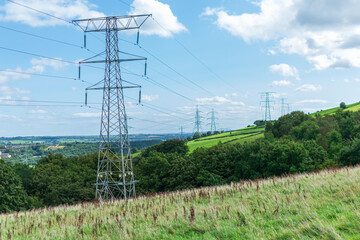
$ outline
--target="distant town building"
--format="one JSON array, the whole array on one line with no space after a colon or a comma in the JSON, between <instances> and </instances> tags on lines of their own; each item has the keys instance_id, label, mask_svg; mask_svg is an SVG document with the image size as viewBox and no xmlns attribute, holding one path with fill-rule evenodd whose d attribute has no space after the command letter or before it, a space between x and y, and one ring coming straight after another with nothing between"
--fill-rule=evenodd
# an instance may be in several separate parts
<instances>
[{"instance_id":1,"label":"distant town building","mask_svg":"<svg viewBox=\"0 0 360 240\"><path fill-rule=\"evenodd\" d=\"M10 159L12 157L11 154L7 153L2 153L0 150L0 159L6 159L4 158Z\"/></svg>"}]
</instances>

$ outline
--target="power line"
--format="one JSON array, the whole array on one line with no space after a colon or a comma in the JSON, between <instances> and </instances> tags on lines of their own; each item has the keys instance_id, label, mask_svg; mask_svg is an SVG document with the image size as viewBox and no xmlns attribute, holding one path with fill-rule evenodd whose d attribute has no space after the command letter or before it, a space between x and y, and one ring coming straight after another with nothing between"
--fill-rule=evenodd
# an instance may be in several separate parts
<instances>
[{"instance_id":1,"label":"power line","mask_svg":"<svg viewBox=\"0 0 360 240\"><path fill-rule=\"evenodd\" d=\"M72 22L67 20L63 18L58 17L54 15L44 12L28 6L23 4L21 4L12 0L7 0L7 1L12 3L23 7L37 12L40 13L41 13L48 16L65 22L69 24L73 24Z\"/></svg>"},{"instance_id":2,"label":"power line","mask_svg":"<svg viewBox=\"0 0 360 240\"><path fill-rule=\"evenodd\" d=\"M152 53L141 46L139 45L137 45L139 48L143 50L147 53L153 57L161 63L170 69L178 75L187 81L191 83L196 86L203 91L211 95L215 96L216 95L206 89L202 87L195 82L191 80L173 68L158 57L153 54Z\"/></svg>"},{"instance_id":3,"label":"power line","mask_svg":"<svg viewBox=\"0 0 360 240\"><path fill-rule=\"evenodd\" d=\"M7 107L85 107L82 105L40 105L24 104L11 105L7 104L0 104L0 106Z\"/></svg>"},{"instance_id":4,"label":"power line","mask_svg":"<svg viewBox=\"0 0 360 240\"><path fill-rule=\"evenodd\" d=\"M0 99L1 103L2 101L9 102L25 102L42 103L51 103L68 104L82 104L82 102L71 102L61 101L45 100L35 100L13 99L1 98L3 99ZM90 103L93 104L101 104L99 103Z\"/></svg>"},{"instance_id":5,"label":"power line","mask_svg":"<svg viewBox=\"0 0 360 240\"><path fill-rule=\"evenodd\" d=\"M176 70L159 58L144 48L139 45L137 45L138 47L142 49L161 63L173 71L184 79L211 95L215 95L188 78ZM73 64L79 64L74 62L73 62L55 58L27 52L9 48L1 47L0 48L1 49L2 49L19 53L40 57L63 62ZM68 21L67 20L56 16L36 9L16 2L11 0L7 0L10 2L18 5L32 10L46 15L52 17L56 19L61 20L70 24L74 24L72 22ZM156 83L158 84L170 91L178 95L187 99L187 100L194 101L184 96L183 95L176 92L163 85L164 84ZM155 82L154 80L150 78L145 78L151 81ZM130 42L125 40L121 40L132 44L134 44ZM98 67L90 66L86 66L89 67L97 68ZM20 32L24 33L25 32L19 31ZM101 69L103 68L98 68Z\"/></svg>"},{"instance_id":6,"label":"power line","mask_svg":"<svg viewBox=\"0 0 360 240\"><path fill-rule=\"evenodd\" d=\"M175 94L183 98L192 102L194 100L190 98L185 96L182 94L162 84L151 78L147 76L142 75L134 73L127 69L125 69L121 68L127 72L124 73L140 77L141 78L152 83L157 86Z\"/></svg>"},{"instance_id":7,"label":"power line","mask_svg":"<svg viewBox=\"0 0 360 240\"><path fill-rule=\"evenodd\" d=\"M36 76L52 78L63 79L78 81L84 82L89 84L93 84L89 82L81 79L71 77L61 76L51 75L35 73L26 72L10 70L0 70L0 72L7 72L20 74L27 75L32 75Z\"/></svg>"},{"instance_id":8,"label":"power line","mask_svg":"<svg viewBox=\"0 0 360 240\"><path fill-rule=\"evenodd\" d=\"M212 93L206 89L202 87L198 84L182 74L168 64L164 61L152 53L151 52L140 45L123 39L118 39L120 40L139 47L141 49L154 58L159 62L165 66L169 69L171 70L179 76L192 84L208 94L213 95L215 96L216 95Z\"/></svg>"},{"instance_id":9,"label":"power line","mask_svg":"<svg viewBox=\"0 0 360 240\"><path fill-rule=\"evenodd\" d=\"M176 43L179 45L191 56L204 67L212 74L217 78L225 83L233 89L234 88L236 88L231 84L229 83L225 80L218 74L214 71L198 57L191 51L182 43L174 36L172 36ZM171 35L172 35L171 31L170 31L157 21L154 16L151 16L151 17L156 24L165 31ZM121 0L117 0L120 2L130 7L130 8L134 8L129 4ZM139 10L143 12L143 10L139 9L137 10Z\"/></svg>"},{"instance_id":10,"label":"power line","mask_svg":"<svg viewBox=\"0 0 360 240\"><path fill-rule=\"evenodd\" d=\"M64 60L59 58L50 57L38 54L25 51L21 50L13 49L14 48L1 47L0 45L0 49L1 49L14 52L23 54L33 56L44 58L52 60L66 63L75 65L79 65L79 63L77 62L73 62L68 60ZM94 66L90 66L86 65L84 66L96 69L99 69L103 70L103 68Z\"/></svg>"},{"instance_id":11,"label":"power line","mask_svg":"<svg viewBox=\"0 0 360 240\"><path fill-rule=\"evenodd\" d=\"M46 40L58 43L65 45L79 48L88 50L88 51L92 52L91 50L82 46L71 43L66 42L64 41L58 40L51 38L38 35L22 31L7 27L3 26L0 25L0 28L15 32L30 36L35 37Z\"/></svg>"}]
</instances>

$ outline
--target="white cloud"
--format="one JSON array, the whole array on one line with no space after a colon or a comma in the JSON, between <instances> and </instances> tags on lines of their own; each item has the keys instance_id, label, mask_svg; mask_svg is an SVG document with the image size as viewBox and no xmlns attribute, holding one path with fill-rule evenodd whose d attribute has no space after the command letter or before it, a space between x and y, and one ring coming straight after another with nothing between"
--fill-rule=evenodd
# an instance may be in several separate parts
<instances>
[{"instance_id":1,"label":"white cloud","mask_svg":"<svg viewBox=\"0 0 360 240\"><path fill-rule=\"evenodd\" d=\"M13 88L6 86L0 86L0 96L3 95L7 96L8 99L10 97L8 96L14 95L19 96L25 94L29 94L32 92L28 90L25 90L17 88Z\"/></svg>"},{"instance_id":2,"label":"white cloud","mask_svg":"<svg viewBox=\"0 0 360 240\"><path fill-rule=\"evenodd\" d=\"M306 92L311 91L317 91L322 89L322 86L320 85L316 86L316 85L309 84L305 84L295 89L298 91Z\"/></svg>"},{"instance_id":3,"label":"white cloud","mask_svg":"<svg viewBox=\"0 0 360 240\"><path fill-rule=\"evenodd\" d=\"M68 63L63 62L54 60L55 59L49 59L43 58L37 59L33 58L30 62L32 66L24 71L22 68L18 67L14 69L7 69L3 71L0 71L0 83L5 83L12 80L26 79L30 78L32 73L39 73L39 74L43 73L46 69L46 67L51 67L55 70L68 66ZM60 59L61 61L61 58L57 58Z\"/></svg>"},{"instance_id":4,"label":"white cloud","mask_svg":"<svg viewBox=\"0 0 360 240\"><path fill-rule=\"evenodd\" d=\"M34 72L41 72L45 71L45 67L50 66L48 67L52 67L55 70L68 66L69 64L61 61L63 59L59 58L56 58L57 60L53 59L42 58L38 59L33 59L31 60L32 68Z\"/></svg>"},{"instance_id":5,"label":"white cloud","mask_svg":"<svg viewBox=\"0 0 360 240\"><path fill-rule=\"evenodd\" d=\"M243 102L239 101L235 101L231 99L230 99L228 94L226 94L225 97L217 96L209 98L196 98L195 101L196 101L198 105L219 105L228 104L236 106L245 106L245 104ZM236 96L236 94L231 94L231 96Z\"/></svg>"},{"instance_id":6,"label":"white cloud","mask_svg":"<svg viewBox=\"0 0 360 240\"><path fill-rule=\"evenodd\" d=\"M131 5L133 8L129 14L132 15L138 14L151 13L155 21L151 19L148 19L141 28L141 33L148 35L158 35L164 37L170 37L174 34L181 33L179 32L187 31L187 28L183 24L179 22L177 18L172 11L169 5L161 2L157 0L135 0Z\"/></svg>"},{"instance_id":7,"label":"white cloud","mask_svg":"<svg viewBox=\"0 0 360 240\"><path fill-rule=\"evenodd\" d=\"M26 74L18 73L19 72L23 72L21 68L19 67L18 66L15 70L7 69L4 71L0 71L0 84L3 83L5 83L11 80L26 79L30 78L30 75Z\"/></svg>"},{"instance_id":8,"label":"white cloud","mask_svg":"<svg viewBox=\"0 0 360 240\"><path fill-rule=\"evenodd\" d=\"M297 67L292 67L287 64L280 64L276 65L272 65L269 67L271 71L271 72L278 73L285 77L293 77L298 80L300 80L298 72L299 71L295 68Z\"/></svg>"},{"instance_id":9,"label":"white cloud","mask_svg":"<svg viewBox=\"0 0 360 240\"><path fill-rule=\"evenodd\" d=\"M195 99L197 103L197 104L202 105L219 105L223 104L228 103L231 101L228 98L217 96L209 98L197 98Z\"/></svg>"},{"instance_id":10,"label":"white cloud","mask_svg":"<svg viewBox=\"0 0 360 240\"><path fill-rule=\"evenodd\" d=\"M13 115L8 115L0 114L0 119L7 119L16 120L20 120L17 116Z\"/></svg>"},{"instance_id":11,"label":"white cloud","mask_svg":"<svg viewBox=\"0 0 360 240\"><path fill-rule=\"evenodd\" d=\"M93 10L96 6L94 4L90 4L87 0L75 0L77 1L69 0L18 0L17 3L25 5L38 10L55 16L70 21L74 19L90 18L106 16L103 13ZM66 22L43 14L10 2L0 7L0 21L9 21L18 22L35 27L46 26L66 25Z\"/></svg>"},{"instance_id":12,"label":"white cloud","mask_svg":"<svg viewBox=\"0 0 360 240\"><path fill-rule=\"evenodd\" d=\"M30 113L33 114L46 114L47 112L47 111L39 109L37 110L31 110Z\"/></svg>"},{"instance_id":13,"label":"white cloud","mask_svg":"<svg viewBox=\"0 0 360 240\"><path fill-rule=\"evenodd\" d=\"M210 16L215 16L215 24L220 28L226 30L232 34L243 39L248 42L255 40L275 40L277 47L279 51L288 54L296 54L304 56L308 61L317 70L324 70L330 68L349 68L353 67L360 68L360 31L358 12L360 11L360 5L357 0L344 0L340 1L332 0L300 0L261 0L259 3L259 12L253 13L231 14L222 9L211 8L207 8L203 14Z\"/></svg>"},{"instance_id":14,"label":"white cloud","mask_svg":"<svg viewBox=\"0 0 360 240\"><path fill-rule=\"evenodd\" d=\"M345 83L349 83L350 81L350 80L346 78L343 80Z\"/></svg>"},{"instance_id":15,"label":"white cloud","mask_svg":"<svg viewBox=\"0 0 360 240\"><path fill-rule=\"evenodd\" d=\"M241 106L245 106L245 103L244 103L240 101L234 101L230 102L231 105L235 105L236 107L236 105Z\"/></svg>"},{"instance_id":16,"label":"white cloud","mask_svg":"<svg viewBox=\"0 0 360 240\"><path fill-rule=\"evenodd\" d=\"M317 103L324 104L329 102L327 100L315 99L311 99L309 100L304 100L296 102L295 104L302 104L313 103Z\"/></svg>"},{"instance_id":17,"label":"white cloud","mask_svg":"<svg viewBox=\"0 0 360 240\"><path fill-rule=\"evenodd\" d=\"M149 95L143 94L142 96L142 100L147 102L151 102L155 100L159 99L159 95Z\"/></svg>"},{"instance_id":18,"label":"white cloud","mask_svg":"<svg viewBox=\"0 0 360 240\"><path fill-rule=\"evenodd\" d=\"M101 117L101 113L100 112L98 113L77 113L71 114L75 117L86 118L96 118Z\"/></svg>"},{"instance_id":19,"label":"white cloud","mask_svg":"<svg viewBox=\"0 0 360 240\"><path fill-rule=\"evenodd\" d=\"M276 86L289 86L293 84L289 81L285 80L281 80L279 81L273 81L272 84Z\"/></svg>"}]
</instances>

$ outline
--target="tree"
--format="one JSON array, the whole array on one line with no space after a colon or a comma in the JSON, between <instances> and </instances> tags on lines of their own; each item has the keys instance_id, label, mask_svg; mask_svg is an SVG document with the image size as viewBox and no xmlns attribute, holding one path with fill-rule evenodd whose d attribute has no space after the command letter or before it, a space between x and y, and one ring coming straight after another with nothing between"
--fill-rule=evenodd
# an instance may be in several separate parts
<instances>
[{"instance_id":1,"label":"tree","mask_svg":"<svg viewBox=\"0 0 360 240\"><path fill-rule=\"evenodd\" d=\"M265 121L263 120L256 120L255 122L254 120L254 125L259 126L264 126L265 125Z\"/></svg>"},{"instance_id":2,"label":"tree","mask_svg":"<svg viewBox=\"0 0 360 240\"><path fill-rule=\"evenodd\" d=\"M187 154L188 150L189 150L187 145L185 141L183 140L175 139L171 139L173 140L168 140L161 143L147 148L142 152L142 156L146 158L147 157L148 157L150 152L154 151L162 153L177 153L183 155Z\"/></svg>"},{"instance_id":3,"label":"tree","mask_svg":"<svg viewBox=\"0 0 360 240\"><path fill-rule=\"evenodd\" d=\"M34 180L35 196L39 198L46 206L53 206L61 204L74 204L80 202L94 200L95 186L92 184L96 182L96 169L98 156L97 153L89 155L81 155L77 157L66 158L59 154L54 154L50 153L48 156L41 159L35 169L34 174Z\"/></svg>"},{"instance_id":4,"label":"tree","mask_svg":"<svg viewBox=\"0 0 360 240\"><path fill-rule=\"evenodd\" d=\"M197 139L201 137L201 136L199 132L195 132L193 136L193 139Z\"/></svg>"},{"instance_id":5,"label":"tree","mask_svg":"<svg viewBox=\"0 0 360 240\"><path fill-rule=\"evenodd\" d=\"M340 103L340 108L342 109L346 109L346 104L343 102Z\"/></svg>"},{"instance_id":6,"label":"tree","mask_svg":"<svg viewBox=\"0 0 360 240\"><path fill-rule=\"evenodd\" d=\"M30 208L29 198L22 186L20 178L16 174L13 170L10 165L7 165L4 161L0 160L0 212L7 212L25 210Z\"/></svg>"}]
</instances>

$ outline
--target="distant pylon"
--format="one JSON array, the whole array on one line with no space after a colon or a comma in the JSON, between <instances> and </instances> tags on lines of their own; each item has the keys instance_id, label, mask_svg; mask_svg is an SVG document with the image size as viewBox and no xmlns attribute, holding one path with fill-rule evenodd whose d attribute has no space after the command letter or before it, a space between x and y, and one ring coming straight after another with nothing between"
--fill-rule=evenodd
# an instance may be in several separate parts
<instances>
[{"instance_id":1,"label":"distant pylon","mask_svg":"<svg viewBox=\"0 0 360 240\"><path fill-rule=\"evenodd\" d=\"M212 121L210 123L211 129L211 133L214 133L216 130L216 120L215 113L216 113L213 108L211 112L210 111L211 117L207 119Z\"/></svg>"},{"instance_id":2,"label":"distant pylon","mask_svg":"<svg viewBox=\"0 0 360 240\"><path fill-rule=\"evenodd\" d=\"M281 108L281 116L283 116L289 113L289 104L287 103L285 103L285 99L283 98L282 97L280 102Z\"/></svg>"},{"instance_id":3,"label":"distant pylon","mask_svg":"<svg viewBox=\"0 0 360 240\"><path fill-rule=\"evenodd\" d=\"M196 108L195 119L194 127L193 131L195 132L195 131L199 133L201 133L199 132L203 129L201 127L202 121L201 119L204 118L200 115L201 111L199 111L198 104Z\"/></svg>"},{"instance_id":4,"label":"distant pylon","mask_svg":"<svg viewBox=\"0 0 360 240\"><path fill-rule=\"evenodd\" d=\"M184 139L183 126L181 126L180 129L180 139Z\"/></svg>"},{"instance_id":5,"label":"distant pylon","mask_svg":"<svg viewBox=\"0 0 360 240\"><path fill-rule=\"evenodd\" d=\"M128 120L125 108L124 89L129 88L140 88L140 86L126 81L122 78L120 70L120 63L127 61L146 61L146 58L139 58L133 54L131 59L121 59L119 55L118 31L139 29L143 24L151 15L145 15L120 16L104 17L90 19L74 20L73 23L79 26L85 33L90 32L103 32L106 39L106 48L104 52L83 61L79 62L79 79L80 77L80 64L101 63L105 63L105 76L100 82L86 89L87 90L103 90L103 96L100 135L96 187L96 199L108 201L120 198L126 199L136 197L135 184L132 162L131 152L128 131ZM102 56L103 54L106 59L95 59ZM87 93L85 94L85 106L87 103ZM86 44L86 35L84 35L84 47ZM126 87L125 84L132 84Z\"/></svg>"},{"instance_id":6,"label":"distant pylon","mask_svg":"<svg viewBox=\"0 0 360 240\"><path fill-rule=\"evenodd\" d=\"M274 92L263 92L261 95L261 100L262 98L261 104L265 103L265 107L263 105L262 108L265 108L265 113L264 121L266 122L271 121L271 108L272 108L271 104L275 102L272 100ZM263 100L264 99L266 100Z\"/></svg>"}]
</instances>

